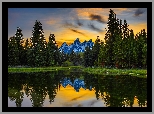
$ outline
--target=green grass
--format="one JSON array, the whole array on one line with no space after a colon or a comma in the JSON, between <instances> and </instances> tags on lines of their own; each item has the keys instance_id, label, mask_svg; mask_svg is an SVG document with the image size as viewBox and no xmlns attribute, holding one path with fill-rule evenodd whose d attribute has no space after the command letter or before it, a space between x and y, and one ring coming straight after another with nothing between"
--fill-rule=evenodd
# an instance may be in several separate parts
<instances>
[{"instance_id":1,"label":"green grass","mask_svg":"<svg viewBox=\"0 0 154 114\"><path fill-rule=\"evenodd\" d=\"M71 66L69 67L42 67L38 68L40 67L32 68L21 68L23 67L19 68L13 68L9 67L8 69L8 72L41 72L52 71L65 70L70 70L76 68L81 68L78 66Z\"/></svg>"},{"instance_id":2,"label":"green grass","mask_svg":"<svg viewBox=\"0 0 154 114\"><path fill-rule=\"evenodd\" d=\"M106 75L128 75L140 77L146 78L147 76L147 70L145 69L114 69L100 68L84 68L83 71L93 74Z\"/></svg>"},{"instance_id":3,"label":"green grass","mask_svg":"<svg viewBox=\"0 0 154 114\"><path fill-rule=\"evenodd\" d=\"M44 67L38 68L13 68L9 67L8 70L8 72L42 72L51 71L66 70L76 69L80 69L84 72L91 73L91 74L106 75L116 75L114 76L121 75L128 75L140 77L145 78L147 78L147 70L145 69L115 69L99 68L86 68L79 66L70 66L68 67L46 67L42 68Z\"/></svg>"}]
</instances>

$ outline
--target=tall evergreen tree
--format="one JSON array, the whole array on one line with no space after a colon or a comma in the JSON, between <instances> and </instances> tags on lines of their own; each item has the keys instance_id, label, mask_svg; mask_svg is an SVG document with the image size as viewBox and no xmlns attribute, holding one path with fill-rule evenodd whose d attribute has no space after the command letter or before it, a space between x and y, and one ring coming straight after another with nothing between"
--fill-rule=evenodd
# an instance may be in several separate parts
<instances>
[{"instance_id":1,"label":"tall evergreen tree","mask_svg":"<svg viewBox=\"0 0 154 114\"><path fill-rule=\"evenodd\" d=\"M98 60L99 66L100 66L104 67L107 60L106 53L106 49L105 45L103 41L101 41L100 52L99 50Z\"/></svg>"},{"instance_id":2,"label":"tall evergreen tree","mask_svg":"<svg viewBox=\"0 0 154 114\"><path fill-rule=\"evenodd\" d=\"M128 58L127 56L128 60L128 68L133 68L134 67L137 60L136 46L134 34L133 30L131 28L130 33L130 35L128 39L127 46L128 44Z\"/></svg>"},{"instance_id":3,"label":"tall evergreen tree","mask_svg":"<svg viewBox=\"0 0 154 114\"><path fill-rule=\"evenodd\" d=\"M127 68L128 68L129 60L128 56L129 56L130 51L129 50L129 42L128 44L129 40L129 31L128 26L130 25L128 25L126 20L124 20L123 30L123 34L122 47L122 56L123 54L122 59L122 64L123 62L122 67Z\"/></svg>"},{"instance_id":4,"label":"tall evergreen tree","mask_svg":"<svg viewBox=\"0 0 154 114\"><path fill-rule=\"evenodd\" d=\"M146 50L144 49L142 49L146 47L147 41L147 35L145 31L145 29L143 29L142 31L141 29L141 33L140 31L136 36L136 40L137 44L136 47L137 45L136 49L137 48L136 52L138 57L137 58L137 67L138 67L142 68L143 66L143 62L145 58L142 57L146 57L145 53L147 52L142 52Z\"/></svg>"},{"instance_id":5,"label":"tall evergreen tree","mask_svg":"<svg viewBox=\"0 0 154 114\"><path fill-rule=\"evenodd\" d=\"M23 35L21 32L23 31L19 28L21 27L17 27L16 33L15 34L15 38L17 45L18 52L19 60L19 65L23 65L24 55L23 57L24 52L23 48L24 38L22 37Z\"/></svg>"},{"instance_id":6,"label":"tall evergreen tree","mask_svg":"<svg viewBox=\"0 0 154 114\"><path fill-rule=\"evenodd\" d=\"M50 34L49 39L49 41L47 45L47 64L48 66L52 66L56 64L55 57L55 52L57 49L55 38L54 34Z\"/></svg>"},{"instance_id":7,"label":"tall evergreen tree","mask_svg":"<svg viewBox=\"0 0 154 114\"><path fill-rule=\"evenodd\" d=\"M98 66L98 57L100 50L101 42L99 38L98 37L100 36L97 36L97 40L96 38L94 45L92 49L92 59L91 63L92 61L92 66L95 66L93 65Z\"/></svg>"},{"instance_id":8,"label":"tall evergreen tree","mask_svg":"<svg viewBox=\"0 0 154 114\"><path fill-rule=\"evenodd\" d=\"M116 30L120 29L118 27L117 19L116 18L116 14L112 11L114 10L109 9L111 10L108 12L110 12L107 25L108 26L107 31L105 35L105 39L104 37L105 41L107 50L106 49L107 53L106 53L108 58L107 59L107 65L110 66L114 66L114 60L113 55L114 57L113 50L113 44L115 41L116 33L115 35Z\"/></svg>"},{"instance_id":9,"label":"tall evergreen tree","mask_svg":"<svg viewBox=\"0 0 154 114\"><path fill-rule=\"evenodd\" d=\"M41 66L45 66L46 64L46 46L47 44L45 39L44 34L42 27L42 24L38 21L36 20L35 24L33 28L34 28L32 33L32 37L30 38L31 46L30 53L29 53L31 57L29 60L32 64L30 65L39 67Z\"/></svg>"},{"instance_id":10,"label":"tall evergreen tree","mask_svg":"<svg viewBox=\"0 0 154 114\"><path fill-rule=\"evenodd\" d=\"M17 27L17 28L16 32L14 36L9 38L8 43L8 63L9 61L8 65L13 65L14 66L18 65L22 65L22 60L24 59L22 55L23 53L23 44L24 40L22 36L24 35L20 32L23 31L19 28L21 27Z\"/></svg>"},{"instance_id":11,"label":"tall evergreen tree","mask_svg":"<svg viewBox=\"0 0 154 114\"><path fill-rule=\"evenodd\" d=\"M116 24L115 22L117 29L114 30L114 35L115 39L113 43L113 58L112 56L114 63L115 67L119 68L120 66L121 68L122 54L122 20L119 21L119 19L116 19Z\"/></svg>"}]
</instances>

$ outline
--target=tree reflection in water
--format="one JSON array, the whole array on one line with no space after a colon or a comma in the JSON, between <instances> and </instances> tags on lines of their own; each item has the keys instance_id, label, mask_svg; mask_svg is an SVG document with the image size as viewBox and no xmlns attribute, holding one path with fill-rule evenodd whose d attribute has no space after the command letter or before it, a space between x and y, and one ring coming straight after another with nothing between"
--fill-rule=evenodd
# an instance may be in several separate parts
<instances>
[{"instance_id":1,"label":"tree reflection in water","mask_svg":"<svg viewBox=\"0 0 154 114\"><path fill-rule=\"evenodd\" d=\"M58 72L52 72L30 73L9 73L8 76L8 96L10 100L11 101L15 101L16 105L16 107L21 107L24 97L24 92L27 97L30 97L31 102L33 107L43 107L44 102L47 96L48 96L50 104L53 102L58 92L59 90L60 92L61 85L66 88L68 86L66 85L71 85L77 91L75 92L80 92L80 88L87 89L91 91L94 90L96 97L97 100L102 99L107 107L129 107L127 106L133 107L135 99L137 99L138 106L140 107L147 106L147 79L143 78L134 77L128 76L104 76L94 75L86 73L80 72L60 71L56 71Z\"/></svg>"}]
</instances>

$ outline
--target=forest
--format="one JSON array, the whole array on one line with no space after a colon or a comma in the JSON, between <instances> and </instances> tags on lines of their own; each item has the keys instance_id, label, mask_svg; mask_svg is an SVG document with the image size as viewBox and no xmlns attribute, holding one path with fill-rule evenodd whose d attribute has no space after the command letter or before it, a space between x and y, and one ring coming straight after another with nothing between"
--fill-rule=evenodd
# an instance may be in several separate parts
<instances>
[{"instance_id":1,"label":"forest","mask_svg":"<svg viewBox=\"0 0 154 114\"><path fill-rule=\"evenodd\" d=\"M19 66L24 67L46 67L73 66L96 67L110 68L114 68L123 69L123 68L130 69L132 68L145 69L147 68L147 34L145 30L146 29L141 29L140 33L134 34L133 30L128 29L128 25L126 20L122 21L122 20L117 18L116 15L113 10L109 10L109 16L107 24L106 32L105 36L104 41L100 40L98 36L95 37L97 37L92 48L86 47L85 52L81 53L77 53L73 52L69 54L65 54L64 52L60 52L60 51L56 42L56 37L54 34L50 34L48 42L46 40L44 36L43 28L41 22L37 21L37 19L35 23L32 32L32 36L29 41L27 38L24 42L24 40L22 32L22 29L18 27L17 28L15 35L9 38L8 41L8 67L15 67Z\"/></svg>"}]
</instances>

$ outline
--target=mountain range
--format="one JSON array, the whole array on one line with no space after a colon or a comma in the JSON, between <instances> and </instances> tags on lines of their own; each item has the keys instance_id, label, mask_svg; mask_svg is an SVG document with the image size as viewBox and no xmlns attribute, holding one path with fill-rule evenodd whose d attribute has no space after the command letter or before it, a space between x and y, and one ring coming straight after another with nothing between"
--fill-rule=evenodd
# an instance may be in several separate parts
<instances>
[{"instance_id":1,"label":"mountain range","mask_svg":"<svg viewBox=\"0 0 154 114\"><path fill-rule=\"evenodd\" d=\"M84 81L84 80L79 79L75 79L74 82L71 82L70 78L66 78L66 76L64 79L60 81L60 82L65 89L67 85L71 85L73 87L75 87L73 88L77 91L75 92L79 92L79 89L82 88L86 90L86 89L90 89L88 90L92 91L92 86L91 85L89 86L86 85Z\"/></svg>"},{"instance_id":2,"label":"mountain range","mask_svg":"<svg viewBox=\"0 0 154 114\"><path fill-rule=\"evenodd\" d=\"M71 45L68 45L65 41L60 47L59 49L62 53L62 51L66 54L70 54L73 50L75 53L84 52L86 47L89 46L91 50L94 44L94 41L93 43L91 38L89 41L86 41L85 39L85 41L81 43L79 40L79 38L78 38L75 40L74 41Z\"/></svg>"}]
</instances>

